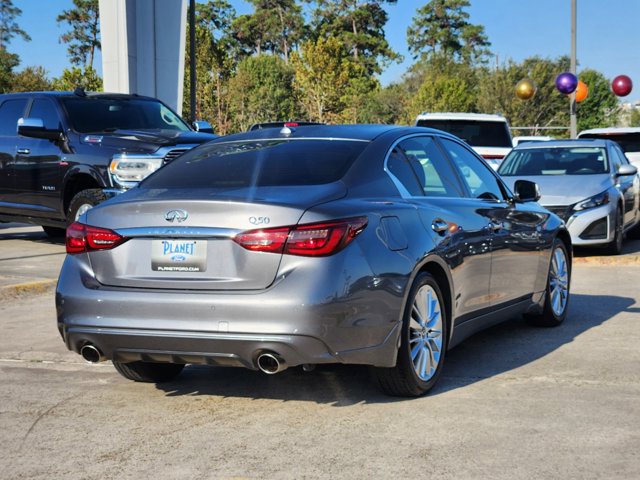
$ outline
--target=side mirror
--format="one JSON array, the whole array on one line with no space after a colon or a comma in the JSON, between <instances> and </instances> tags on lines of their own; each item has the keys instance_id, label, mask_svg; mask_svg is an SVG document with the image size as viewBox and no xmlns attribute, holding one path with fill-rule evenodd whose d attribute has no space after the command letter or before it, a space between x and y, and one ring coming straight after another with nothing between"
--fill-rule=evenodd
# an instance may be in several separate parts
<instances>
[{"instance_id":1,"label":"side mirror","mask_svg":"<svg viewBox=\"0 0 640 480\"><path fill-rule=\"evenodd\" d=\"M193 123L193 127L197 132L204 133L208 133L213 134L214 130L210 123L206 121L194 121Z\"/></svg>"},{"instance_id":2,"label":"side mirror","mask_svg":"<svg viewBox=\"0 0 640 480\"><path fill-rule=\"evenodd\" d=\"M616 176L629 176L634 175L638 173L638 168L633 165L627 164L623 164L618 170L616 174Z\"/></svg>"},{"instance_id":3,"label":"side mirror","mask_svg":"<svg viewBox=\"0 0 640 480\"><path fill-rule=\"evenodd\" d=\"M44 128L43 120L39 118L19 118L17 124L17 131L18 135L27 137L43 139L56 140L61 139L62 131L57 129L53 130Z\"/></svg>"},{"instance_id":4,"label":"side mirror","mask_svg":"<svg viewBox=\"0 0 640 480\"><path fill-rule=\"evenodd\" d=\"M538 185L534 182L526 180L516 180L514 187L514 197L515 201L520 203L533 202L537 202L541 197Z\"/></svg>"}]
</instances>

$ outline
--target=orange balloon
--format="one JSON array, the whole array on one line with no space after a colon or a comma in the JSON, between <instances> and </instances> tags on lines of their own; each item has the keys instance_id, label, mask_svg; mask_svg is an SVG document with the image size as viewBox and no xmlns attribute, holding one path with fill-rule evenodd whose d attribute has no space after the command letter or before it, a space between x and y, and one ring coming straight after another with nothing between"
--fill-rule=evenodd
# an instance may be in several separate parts
<instances>
[{"instance_id":1,"label":"orange balloon","mask_svg":"<svg viewBox=\"0 0 640 480\"><path fill-rule=\"evenodd\" d=\"M588 87L584 82L580 81L579 81L575 92L576 96L576 102L581 102L585 100L588 96Z\"/></svg>"}]
</instances>

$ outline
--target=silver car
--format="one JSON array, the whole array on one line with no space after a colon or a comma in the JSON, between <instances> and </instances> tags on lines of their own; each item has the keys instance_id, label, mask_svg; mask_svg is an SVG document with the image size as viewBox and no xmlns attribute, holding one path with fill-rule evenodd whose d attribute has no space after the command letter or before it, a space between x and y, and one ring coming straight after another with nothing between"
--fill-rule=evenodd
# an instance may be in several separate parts
<instances>
[{"instance_id":1,"label":"silver car","mask_svg":"<svg viewBox=\"0 0 640 480\"><path fill-rule=\"evenodd\" d=\"M569 140L519 145L507 157L498 171L510 187L518 180L527 179L538 184L541 195L540 203L566 221L574 246L604 246L609 254L620 254L625 233L637 227L640 220L640 182L636 167L630 164L617 143L607 140Z\"/></svg>"},{"instance_id":2,"label":"silver car","mask_svg":"<svg viewBox=\"0 0 640 480\"><path fill-rule=\"evenodd\" d=\"M370 365L381 388L391 395L418 396L431 389L440 374L447 350L478 330L523 313L539 325L558 326L568 313L572 242L561 220L536 204L536 185L523 180L512 194L495 172L463 142L448 134L425 128L354 125L267 129L224 137L188 152L143 181L140 186L93 209L68 228L66 242L68 253L60 274L56 297L59 329L67 347L92 362L110 359L122 375L135 381L160 382L174 379L187 364L245 367L274 375L288 367L333 363Z\"/></svg>"}]
</instances>

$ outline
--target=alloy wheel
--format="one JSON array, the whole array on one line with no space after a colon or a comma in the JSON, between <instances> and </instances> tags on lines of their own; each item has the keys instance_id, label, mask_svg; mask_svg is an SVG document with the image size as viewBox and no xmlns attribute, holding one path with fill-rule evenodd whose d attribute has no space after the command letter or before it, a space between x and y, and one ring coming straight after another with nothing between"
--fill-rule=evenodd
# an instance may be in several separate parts
<instances>
[{"instance_id":1,"label":"alloy wheel","mask_svg":"<svg viewBox=\"0 0 640 480\"><path fill-rule=\"evenodd\" d=\"M429 285L423 285L417 292L413 301L409 327L409 346L412 364L416 374L422 381L427 381L435 374L440 361L443 343L443 321L440 301L434 289Z\"/></svg>"},{"instance_id":2,"label":"alloy wheel","mask_svg":"<svg viewBox=\"0 0 640 480\"><path fill-rule=\"evenodd\" d=\"M549 275L550 275L549 283L551 300L551 307L555 316L560 316L563 314L567 304L569 288L569 275L566 255L562 248L556 248L553 253Z\"/></svg>"}]
</instances>

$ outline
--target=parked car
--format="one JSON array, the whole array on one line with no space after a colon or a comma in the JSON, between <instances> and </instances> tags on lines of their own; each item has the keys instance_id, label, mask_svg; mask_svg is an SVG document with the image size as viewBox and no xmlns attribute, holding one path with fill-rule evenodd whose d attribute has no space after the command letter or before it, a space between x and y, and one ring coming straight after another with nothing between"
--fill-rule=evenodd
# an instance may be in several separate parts
<instances>
[{"instance_id":1,"label":"parked car","mask_svg":"<svg viewBox=\"0 0 640 480\"><path fill-rule=\"evenodd\" d=\"M431 129L377 125L354 125L267 129L223 137L189 151L142 182L139 187L91 209L67 229L67 255L60 273L56 295L59 330L68 348L93 363L109 358L123 376L134 381L159 382L175 378L186 364L240 366L272 374L294 366L332 363L369 364L381 388L391 395L417 396L432 388L440 374L447 350L478 330L523 313L535 323L548 326L560 325L568 311L572 245L562 220L538 205L535 184L523 180L510 192L499 177L468 146L454 136Z\"/></svg>"},{"instance_id":2,"label":"parked car","mask_svg":"<svg viewBox=\"0 0 640 480\"><path fill-rule=\"evenodd\" d=\"M514 147L522 143L535 142L541 142L553 140L555 138L548 136L514 136L513 139L513 145Z\"/></svg>"},{"instance_id":3,"label":"parked car","mask_svg":"<svg viewBox=\"0 0 640 480\"><path fill-rule=\"evenodd\" d=\"M505 117L498 115L467 113L429 113L425 112L417 116L416 125L438 129L452 134L464 140L496 170L504 158L512 149L512 140L508 123Z\"/></svg>"},{"instance_id":4,"label":"parked car","mask_svg":"<svg viewBox=\"0 0 640 480\"><path fill-rule=\"evenodd\" d=\"M515 147L498 170L508 185L513 186L516 181L524 179L536 182L539 186L541 194L540 203L565 221L572 237L573 244L577 246L605 246L609 254L617 254L621 252L624 234L637 226L640 220L639 201L640 182L636 167L630 164L618 145L610 140L568 140L531 144L523 144Z\"/></svg>"},{"instance_id":5,"label":"parked car","mask_svg":"<svg viewBox=\"0 0 640 480\"><path fill-rule=\"evenodd\" d=\"M605 139L617 142L620 146L631 164L640 169L640 127L620 127L618 128L613 127L609 128L603 128L584 130L578 134L578 138L589 139Z\"/></svg>"},{"instance_id":6,"label":"parked car","mask_svg":"<svg viewBox=\"0 0 640 480\"><path fill-rule=\"evenodd\" d=\"M88 94L79 88L75 93L63 92L41 92L0 95L0 221L13 221L41 225L49 236L64 236L65 227L74 221L88 209L114 195L134 186L147 175L194 146L216 138L209 125L204 122L198 122L199 133L195 131L167 106L156 99L134 95L95 93Z\"/></svg>"}]
</instances>

